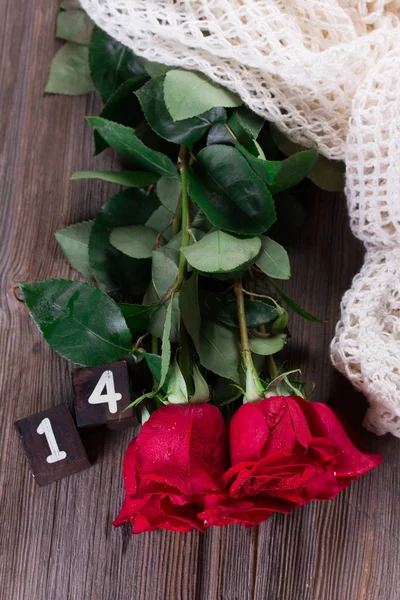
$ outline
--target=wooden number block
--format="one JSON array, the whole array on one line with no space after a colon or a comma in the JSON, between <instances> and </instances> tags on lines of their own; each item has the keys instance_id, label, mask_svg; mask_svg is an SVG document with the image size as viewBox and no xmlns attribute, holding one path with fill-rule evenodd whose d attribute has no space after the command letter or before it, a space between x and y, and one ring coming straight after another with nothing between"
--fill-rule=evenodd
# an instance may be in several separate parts
<instances>
[{"instance_id":1,"label":"wooden number block","mask_svg":"<svg viewBox=\"0 0 400 600\"><path fill-rule=\"evenodd\" d=\"M64 404L41 412L20 420L15 423L16 430L21 439L31 469L36 482L41 486L46 485L60 479L79 472L90 467L90 464L68 406Z\"/></svg>"},{"instance_id":2,"label":"wooden number block","mask_svg":"<svg viewBox=\"0 0 400 600\"><path fill-rule=\"evenodd\" d=\"M75 392L75 408L77 427L89 427L106 425L110 428L117 428L131 426L137 423L133 407L123 411L132 403L128 369L126 361L118 362L92 367L78 369L74 371L73 376Z\"/></svg>"}]
</instances>

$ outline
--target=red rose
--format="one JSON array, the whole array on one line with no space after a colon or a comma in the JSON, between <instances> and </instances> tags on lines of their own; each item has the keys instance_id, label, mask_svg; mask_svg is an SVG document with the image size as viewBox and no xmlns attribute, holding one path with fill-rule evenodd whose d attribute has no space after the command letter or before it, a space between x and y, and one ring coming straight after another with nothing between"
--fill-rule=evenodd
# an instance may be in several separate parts
<instances>
[{"instance_id":1,"label":"red rose","mask_svg":"<svg viewBox=\"0 0 400 600\"><path fill-rule=\"evenodd\" d=\"M205 497L221 493L220 480L227 467L226 429L224 421L218 408L209 404L189 404L187 405L173 405L162 407L153 412L136 439L131 442L124 457L123 472L126 496L122 509L113 525L118 526L128 521L132 523L134 534L159 528L176 531L205 530L204 522L196 515L203 507L202 503Z\"/></svg>"},{"instance_id":2,"label":"red rose","mask_svg":"<svg viewBox=\"0 0 400 600\"><path fill-rule=\"evenodd\" d=\"M205 527L216 526L223 526L233 524L241 524L246 528L259 524L269 518L275 512L289 512L289 510L285 511L277 501L275 509L273 509L265 503L264 499L255 499L248 497L241 499L232 499L222 494L219 496L206 496L203 501L204 509L198 516L204 523Z\"/></svg>"},{"instance_id":3,"label":"red rose","mask_svg":"<svg viewBox=\"0 0 400 600\"><path fill-rule=\"evenodd\" d=\"M329 407L320 403L310 403L299 397L270 397L256 404L244 404L233 416L229 431L231 467L222 479L232 499L250 500L261 502L265 509L286 512L311 500L334 498L352 480L380 464L382 457L378 454L370 454Z\"/></svg>"}]
</instances>

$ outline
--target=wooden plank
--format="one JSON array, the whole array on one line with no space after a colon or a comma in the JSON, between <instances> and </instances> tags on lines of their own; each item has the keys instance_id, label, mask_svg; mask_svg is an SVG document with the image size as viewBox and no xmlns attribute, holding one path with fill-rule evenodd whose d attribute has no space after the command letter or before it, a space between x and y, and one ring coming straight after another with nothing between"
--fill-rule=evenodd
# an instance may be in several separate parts
<instances>
[{"instance_id":1,"label":"wooden plank","mask_svg":"<svg viewBox=\"0 0 400 600\"><path fill-rule=\"evenodd\" d=\"M110 151L92 160L92 141L83 115L96 113L100 107L93 96L76 98L43 96L48 67L58 45L53 38L57 2L5 0L0 4L1 50L0 185L1 211L0 282L1 290L0 383L1 387L0 422L0 583L4 596L13 600L166 600L398 600L400 592L398 581L400 532L399 473L400 443L392 437L377 438L362 431L359 425L366 403L329 364L328 349L338 315L340 298L362 261L362 247L349 233L344 201L339 196L317 193L309 200L309 221L299 243L291 253L294 278L285 288L307 309L327 320L326 325L317 325L292 317L292 340L287 355L290 366L301 366L307 379L317 384L316 398L340 407L372 449L383 451L386 463L354 484L333 502L312 504L286 517L278 515L252 531L234 527L187 535L159 532L131 537L128 528L112 529L111 522L119 510L123 495L120 467L123 452L135 430L85 432L84 440L89 456L96 461L91 469L42 489L33 483L12 424L16 420L58 404L72 401L71 369L67 362L48 349L19 299L16 283L71 275L53 236L54 230L82 219L91 218L117 187L100 182L68 182L69 175L76 169L111 169L117 162Z\"/></svg>"}]
</instances>

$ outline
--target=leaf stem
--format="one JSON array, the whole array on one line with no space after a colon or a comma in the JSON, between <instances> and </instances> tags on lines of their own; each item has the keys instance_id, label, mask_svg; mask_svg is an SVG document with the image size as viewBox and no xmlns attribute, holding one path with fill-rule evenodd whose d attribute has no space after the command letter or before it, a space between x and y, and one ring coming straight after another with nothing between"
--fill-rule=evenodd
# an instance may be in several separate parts
<instances>
[{"instance_id":1,"label":"leaf stem","mask_svg":"<svg viewBox=\"0 0 400 600\"><path fill-rule=\"evenodd\" d=\"M189 209L188 180L188 147L182 144L179 155L180 163L180 170L182 187L181 200L181 248L188 246L190 237L190 220ZM183 281L186 269L186 258L181 251L179 262L178 284L179 288Z\"/></svg>"},{"instance_id":2,"label":"leaf stem","mask_svg":"<svg viewBox=\"0 0 400 600\"><path fill-rule=\"evenodd\" d=\"M247 290L243 288L242 291L244 293L250 296L267 299L273 302L274 305L278 308L280 308L280 306L276 300L270 296L269 296L262 294L255 293Z\"/></svg>"},{"instance_id":3,"label":"leaf stem","mask_svg":"<svg viewBox=\"0 0 400 600\"><path fill-rule=\"evenodd\" d=\"M174 217L172 221L172 236L174 236L178 234L180 230L181 226L182 216L182 193L179 198L174 216Z\"/></svg>"},{"instance_id":4,"label":"leaf stem","mask_svg":"<svg viewBox=\"0 0 400 600\"><path fill-rule=\"evenodd\" d=\"M245 311L245 307L242 283L242 277L235 279L234 290L237 304L237 308L241 342L243 359L245 370L248 367L254 367L252 359L250 346L249 341L247 325Z\"/></svg>"},{"instance_id":5,"label":"leaf stem","mask_svg":"<svg viewBox=\"0 0 400 600\"><path fill-rule=\"evenodd\" d=\"M266 363L271 380L273 380L279 375L279 371L278 369L274 358L273 355L267 355L266 358ZM267 332L265 325L262 325L258 328L261 333L266 334Z\"/></svg>"},{"instance_id":6,"label":"leaf stem","mask_svg":"<svg viewBox=\"0 0 400 600\"><path fill-rule=\"evenodd\" d=\"M269 355L266 357L267 361L267 365L269 373L271 380L273 380L278 376L279 372L275 361L273 355Z\"/></svg>"}]
</instances>

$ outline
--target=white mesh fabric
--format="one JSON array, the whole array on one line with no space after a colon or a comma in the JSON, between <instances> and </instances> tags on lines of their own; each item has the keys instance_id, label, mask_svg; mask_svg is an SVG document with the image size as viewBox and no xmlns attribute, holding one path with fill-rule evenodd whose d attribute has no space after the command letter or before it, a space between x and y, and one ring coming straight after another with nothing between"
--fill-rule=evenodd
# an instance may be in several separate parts
<instances>
[{"instance_id":1,"label":"white mesh fabric","mask_svg":"<svg viewBox=\"0 0 400 600\"><path fill-rule=\"evenodd\" d=\"M236 92L253 111L272 121L294 141L307 146L315 145L328 158L346 160L347 183L346 188L352 231L367 245L366 263L342 301L342 317L332 344L332 361L369 399L371 406L365 425L379 434L389 431L400 437L400 428L397 423L400 411L400 342L397 338L397 309L396 267L400 265L400 183L399 162L400 0L81 0L82 5L94 21L109 34L149 60L201 71L213 80Z\"/></svg>"},{"instance_id":2,"label":"white mesh fabric","mask_svg":"<svg viewBox=\"0 0 400 600\"><path fill-rule=\"evenodd\" d=\"M342 317L337 325L331 353L333 364L359 389L367 395L370 405L364 423L366 427L379 435L390 432L400 438L400 280L398 276L400 269L400 247L389 249L372 248L367 251L365 261L360 273L354 279L351 289L346 292L342 300Z\"/></svg>"}]
</instances>

